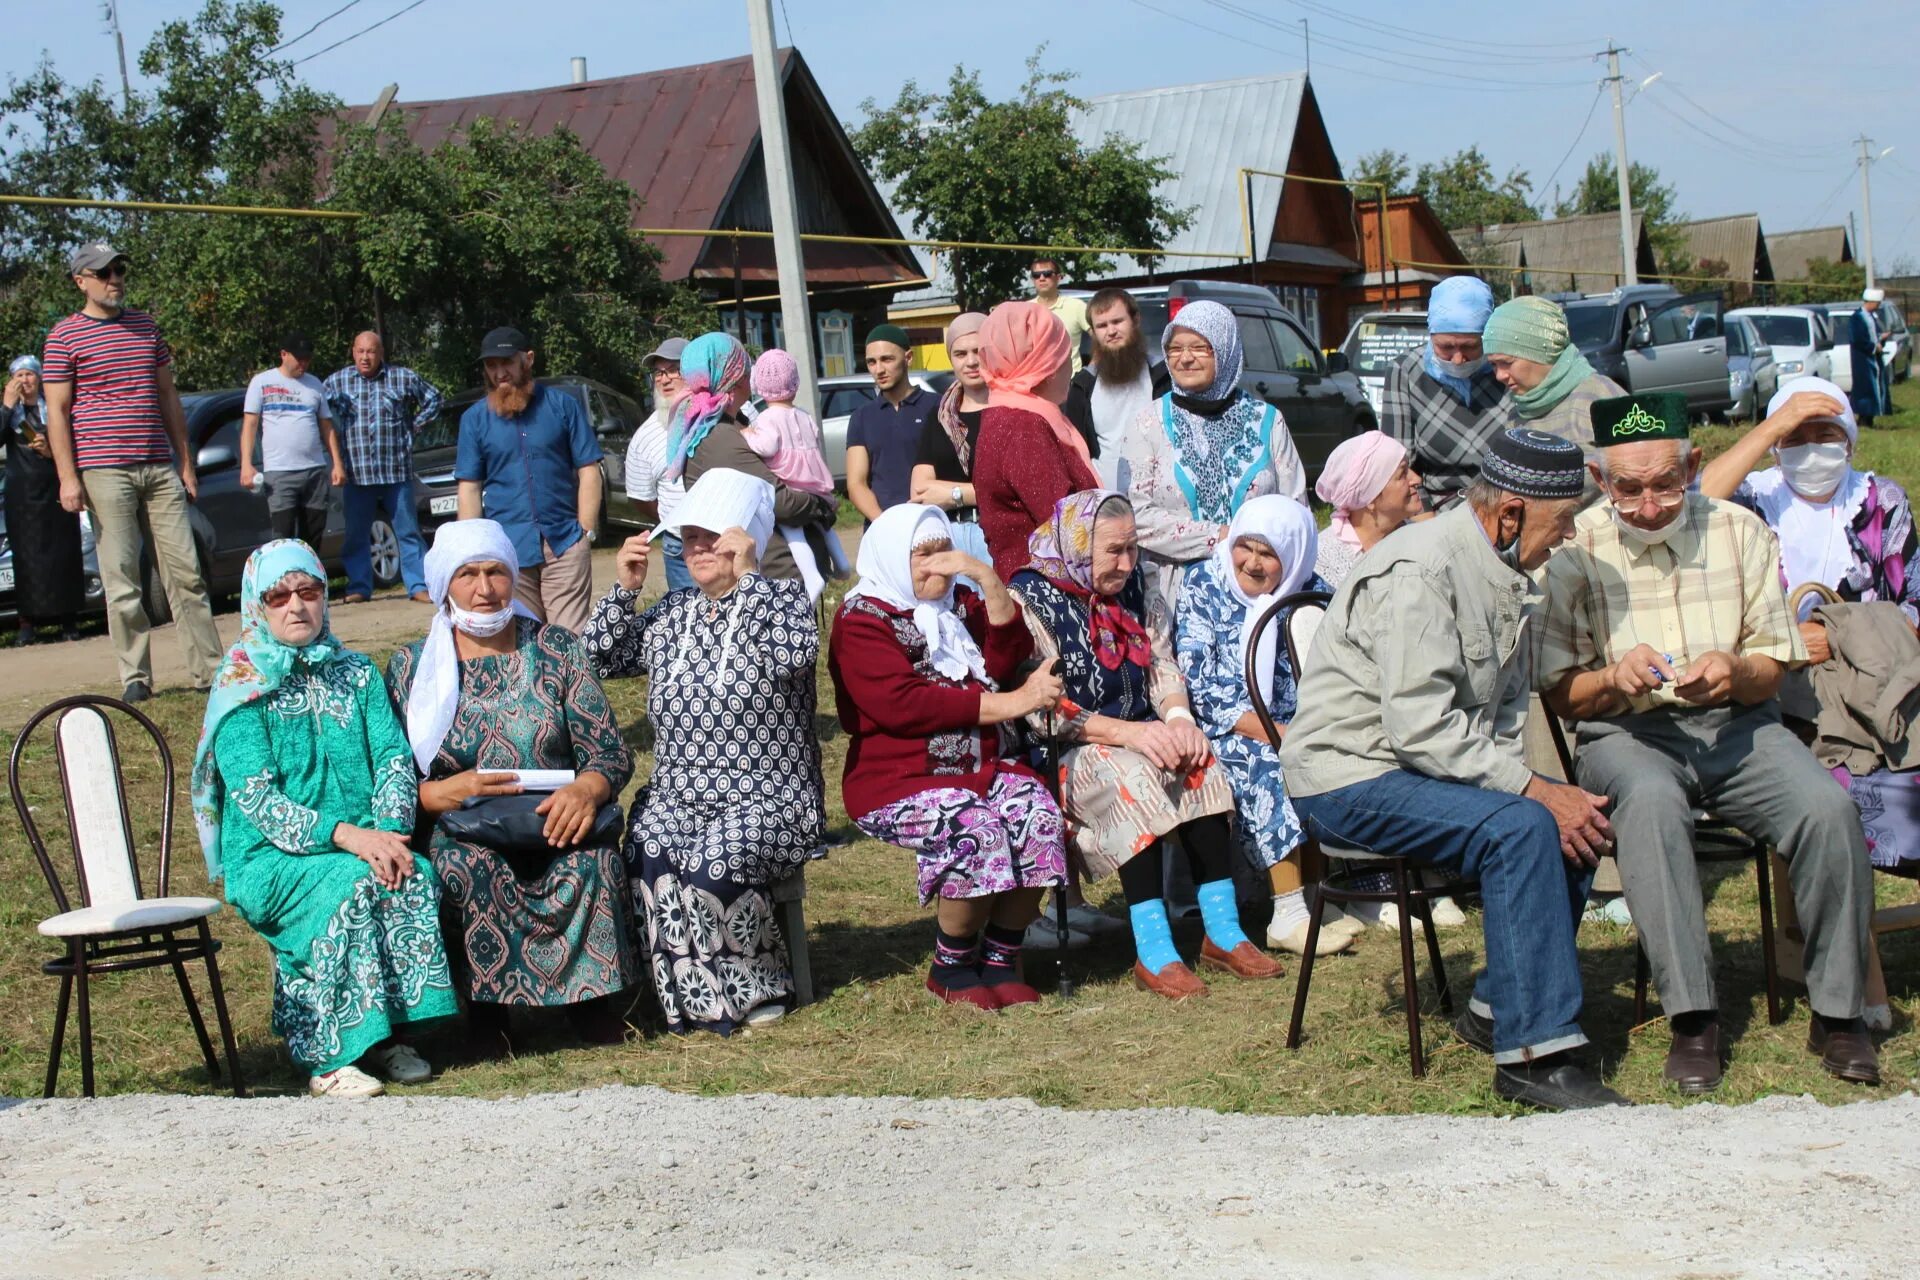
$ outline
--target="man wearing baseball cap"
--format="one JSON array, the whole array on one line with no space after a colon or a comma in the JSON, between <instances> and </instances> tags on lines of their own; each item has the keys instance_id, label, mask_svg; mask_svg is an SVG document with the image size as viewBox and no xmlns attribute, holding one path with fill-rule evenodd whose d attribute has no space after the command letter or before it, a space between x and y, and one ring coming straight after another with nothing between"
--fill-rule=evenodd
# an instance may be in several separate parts
<instances>
[{"instance_id":1,"label":"man wearing baseball cap","mask_svg":"<svg viewBox=\"0 0 1920 1280\"><path fill-rule=\"evenodd\" d=\"M125 307L129 267L127 257L104 240L83 244L70 255L70 272L85 301L82 309L53 326L44 346L42 375L49 439L60 481L60 501L68 511L91 510L109 625L125 699L135 703L151 696L153 681L149 627L141 585L140 554L150 535L154 558L171 607L191 685L206 689L223 657L186 507L197 495L197 476L183 409L173 380L172 354L150 315Z\"/></svg>"},{"instance_id":2,"label":"man wearing baseball cap","mask_svg":"<svg viewBox=\"0 0 1920 1280\"><path fill-rule=\"evenodd\" d=\"M240 471L242 485L252 487L258 477L264 477L269 514L276 537L301 539L318 554L325 531L332 487L346 483L345 465L322 383L309 372L313 346L305 334L294 332L281 338L278 365L252 377L243 406ZM261 445L262 467L257 473L252 462L256 441Z\"/></svg>"},{"instance_id":3,"label":"man wearing baseball cap","mask_svg":"<svg viewBox=\"0 0 1920 1280\"><path fill-rule=\"evenodd\" d=\"M643 517L662 526L670 525L685 493L684 477L666 477L669 422L674 404L685 394L679 361L688 341L678 336L666 338L642 360L653 387L653 411L630 438L624 458L624 483L628 497L639 505ZM684 564L681 540L675 533L664 533L659 540L668 591L695 585Z\"/></svg>"},{"instance_id":4,"label":"man wearing baseball cap","mask_svg":"<svg viewBox=\"0 0 1920 1280\"><path fill-rule=\"evenodd\" d=\"M578 400L534 381L534 349L524 332L503 326L486 334L479 353L487 395L464 412L459 428L455 471L461 520L484 516L499 522L514 541L520 564L515 597L541 620L577 632L585 625L592 605L590 548L600 518L602 449Z\"/></svg>"}]
</instances>

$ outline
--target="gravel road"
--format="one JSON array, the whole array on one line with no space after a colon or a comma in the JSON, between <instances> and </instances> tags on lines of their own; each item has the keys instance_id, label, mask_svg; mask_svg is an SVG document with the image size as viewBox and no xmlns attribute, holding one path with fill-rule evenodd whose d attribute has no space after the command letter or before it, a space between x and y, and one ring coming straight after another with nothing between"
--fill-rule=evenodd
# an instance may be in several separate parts
<instances>
[{"instance_id":1,"label":"gravel road","mask_svg":"<svg viewBox=\"0 0 1920 1280\"><path fill-rule=\"evenodd\" d=\"M1911 1095L1831 1109L1785 1097L1737 1109L1657 1107L1521 1120L1435 1117L1250 1118L1190 1110L1065 1112L1014 1102L688 1097L649 1088L614 1088L504 1100L386 1098L366 1103L140 1097L0 1105L0 1270L13 1277L526 1278L803 1276L1280 1277L1603 1275L1614 1277L1889 1277L1911 1275L1911 1221L1920 1174L1920 1101Z\"/></svg>"}]
</instances>

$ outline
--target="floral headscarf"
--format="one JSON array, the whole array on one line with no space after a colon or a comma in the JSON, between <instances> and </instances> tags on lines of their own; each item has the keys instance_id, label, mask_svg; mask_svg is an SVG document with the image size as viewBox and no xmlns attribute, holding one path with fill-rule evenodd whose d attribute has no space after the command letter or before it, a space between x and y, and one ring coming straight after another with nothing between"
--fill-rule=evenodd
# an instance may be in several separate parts
<instances>
[{"instance_id":1,"label":"floral headscarf","mask_svg":"<svg viewBox=\"0 0 1920 1280\"><path fill-rule=\"evenodd\" d=\"M1029 536L1029 568L1069 595L1088 602L1090 615L1089 643L1096 660L1109 671L1126 662L1146 668L1152 661L1150 641L1142 624L1118 598L1094 593L1091 573L1095 519L1101 507L1114 499L1132 508L1125 497L1112 490L1089 489L1070 494L1058 501L1051 517Z\"/></svg>"},{"instance_id":2,"label":"floral headscarf","mask_svg":"<svg viewBox=\"0 0 1920 1280\"><path fill-rule=\"evenodd\" d=\"M723 332L713 332L692 340L681 353L680 367L685 393L673 407L669 427L667 479L680 479L690 457L725 412L731 390L750 374L746 353L738 340Z\"/></svg>"},{"instance_id":3,"label":"floral headscarf","mask_svg":"<svg viewBox=\"0 0 1920 1280\"><path fill-rule=\"evenodd\" d=\"M291 574L304 574L325 586L327 574L313 549L298 539L282 539L265 544L253 551L244 568L241 590L242 629L213 681L192 771L192 806L210 880L221 880L220 819L224 786L212 753L219 728L229 713L277 690L297 665L320 667L338 656L342 649L331 634L323 602L320 632L305 646L287 646L274 636L267 619L263 595Z\"/></svg>"}]
</instances>

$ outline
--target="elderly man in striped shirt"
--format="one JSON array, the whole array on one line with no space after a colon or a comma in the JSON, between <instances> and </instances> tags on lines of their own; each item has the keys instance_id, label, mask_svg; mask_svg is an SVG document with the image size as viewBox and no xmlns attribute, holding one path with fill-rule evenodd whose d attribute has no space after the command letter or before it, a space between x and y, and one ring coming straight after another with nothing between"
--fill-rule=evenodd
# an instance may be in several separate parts
<instances>
[{"instance_id":1,"label":"elderly man in striped shirt","mask_svg":"<svg viewBox=\"0 0 1920 1280\"><path fill-rule=\"evenodd\" d=\"M1694 856L1694 809L1705 807L1776 850L1788 861L1794 903L1805 934L1806 979L1812 1014L1808 1046L1829 1073L1850 1083L1879 1084L1878 1056L1862 1019L1872 884L1863 831L1852 799L1780 719L1776 694L1788 669L1804 665L1808 655L1783 593L1774 536L1757 515L1690 490L1702 453L1690 445L1685 397L1663 393L1596 400L1590 413L1599 460L1589 468L1607 498L1578 519L1574 539L1548 562L1536 681L1550 709L1576 722L1578 784L1610 798L1617 859L1628 903L1673 1033L1664 1078L1681 1093L1709 1093L1724 1076L1708 926Z\"/></svg>"},{"instance_id":2,"label":"elderly man in striped shirt","mask_svg":"<svg viewBox=\"0 0 1920 1280\"><path fill-rule=\"evenodd\" d=\"M71 253L70 271L85 300L82 310L56 323L45 342L42 373L49 438L60 480L61 503L69 512L91 509L110 632L126 701L141 702L151 695L153 680L149 628L139 574L144 520L177 628L191 685L207 689L223 657L187 511L199 488L184 412L174 383L171 352L150 315L125 307L129 260L109 243L92 241Z\"/></svg>"}]
</instances>

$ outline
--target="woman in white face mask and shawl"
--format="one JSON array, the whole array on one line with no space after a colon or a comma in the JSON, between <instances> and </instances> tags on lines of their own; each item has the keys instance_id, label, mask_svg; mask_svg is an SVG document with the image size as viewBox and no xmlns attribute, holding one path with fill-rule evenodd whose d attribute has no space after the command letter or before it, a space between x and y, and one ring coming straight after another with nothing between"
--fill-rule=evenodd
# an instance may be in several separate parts
<instances>
[{"instance_id":1,"label":"woman in white face mask and shawl","mask_svg":"<svg viewBox=\"0 0 1920 1280\"><path fill-rule=\"evenodd\" d=\"M465 979L475 1051L498 1054L505 1046L508 1006L566 1006L576 1032L591 1043L619 1043L627 1029L611 997L638 981L625 872L617 835L593 834L608 824L600 811L617 797L632 775L632 762L613 713L578 639L566 629L537 622L513 597L518 562L512 542L496 521L475 518L442 525L424 562L429 590L437 610L428 637L394 653L386 677L420 772L421 833L463 939ZM538 837L498 848L448 832L448 817L478 801L521 793L521 770L549 771L531 789L551 791L538 807Z\"/></svg>"},{"instance_id":2,"label":"woman in white face mask and shawl","mask_svg":"<svg viewBox=\"0 0 1920 1280\"><path fill-rule=\"evenodd\" d=\"M770 888L817 852L824 837L823 783L814 725L818 632L813 607L800 580L771 581L758 570L774 527L773 486L745 472L715 467L690 486L672 524L654 532L678 534L694 589L671 592L644 611L635 611L650 554L647 537L630 538L618 553L615 582L580 637L600 677L650 676L647 711L655 736L654 772L634 800L625 851L656 992L669 1031L730 1031L778 1018L792 1002L793 982L770 895Z\"/></svg>"}]
</instances>

